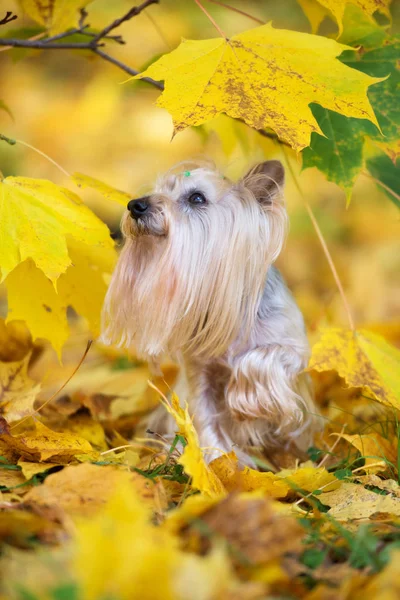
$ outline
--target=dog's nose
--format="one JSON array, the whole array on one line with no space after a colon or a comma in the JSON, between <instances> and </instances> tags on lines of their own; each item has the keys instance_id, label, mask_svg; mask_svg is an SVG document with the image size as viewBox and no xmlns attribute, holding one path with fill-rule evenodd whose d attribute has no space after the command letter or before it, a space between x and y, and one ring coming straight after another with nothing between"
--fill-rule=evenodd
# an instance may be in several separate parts
<instances>
[{"instance_id":1,"label":"dog's nose","mask_svg":"<svg viewBox=\"0 0 400 600\"><path fill-rule=\"evenodd\" d=\"M144 197L136 200L132 200L128 203L127 208L131 214L131 217L138 218L144 215L148 209L150 205L149 200L148 202L148 197Z\"/></svg>"}]
</instances>

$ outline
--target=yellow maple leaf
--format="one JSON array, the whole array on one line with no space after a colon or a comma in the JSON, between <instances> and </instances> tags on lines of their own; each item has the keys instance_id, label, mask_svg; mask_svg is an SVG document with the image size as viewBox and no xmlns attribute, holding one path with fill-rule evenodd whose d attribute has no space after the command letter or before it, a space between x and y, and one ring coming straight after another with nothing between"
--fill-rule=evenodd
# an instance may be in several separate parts
<instances>
[{"instance_id":1,"label":"yellow maple leaf","mask_svg":"<svg viewBox=\"0 0 400 600\"><path fill-rule=\"evenodd\" d=\"M100 324L100 313L107 287L103 277L103 273L111 273L116 257L113 247L91 247L69 239L68 248L72 263L57 281L57 290L45 274L29 259L19 264L6 278L6 284L8 295L8 319L21 319L25 320L34 339L41 338L49 339L59 356L63 345L68 338L69 330L66 313L67 306L71 306L88 321L92 334L98 336ZM21 289L34 289L36 294L22 294Z\"/></svg>"},{"instance_id":2,"label":"yellow maple leaf","mask_svg":"<svg viewBox=\"0 0 400 600\"><path fill-rule=\"evenodd\" d=\"M340 521L346 521L364 519L371 517L375 513L387 513L393 515L400 516L400 498L390 495L382 495L366 489L362 486L354 483L343 482L339 489L321 494L318 497L322 504L327 505L331 507L328 514Z\"/></svg>"},{"instance_id":3,"label":"yellow maple leaf","mask_svg":"<svg viewBox=\"0 0 400 600\"><path fill-rule=\"evenodd\" d=\"M77 186L84 188L88 187L97 191L107 199L117 203L125 207L128 202L132 199L132 196L126 192L114 188L97 179L80 173L74 173L71 178Z\"/></svg>"},{"instance_id":4,"label":"yellow maple leaf","mask_svg":"<svg viewBox=\"0 0 400 600\"><path fill-rule=\"evenodd\" d=\"M344 434L334 434L347 441L357 449L365 460L364 470L368 472L373 473L386 470L393 465L396 470L398 447L397 440L389 440L384 438L375 432L371 432L365 435L359 434L352 435Z\"/></svg>"},{"instance_id":5,"label":"yellow maple leaf","mask_svg":"<svg viewBox=\"0 0 400 600\"><path fill-rule=\"evenodd\" d=\"M315 467L307 463L296 469L285 469L277 473L267 472L261 472L248 467L241 468L234 452L230 452L212 461L210 467L229 492L238 491L249 492L260 491L272 498L285 498L290 491L303 490L310 492L321 489L332 490L341 484L334 475L330 473L323 467Z\"/></svg>"},{"instance_id":6,"label":"yellow maple leaf","mask_svg":"<svg viewBox=\"0 0 400 600\"><path fill-rule=\"evenodd\" d=\"M92 447L88 441L81 437L74 434L67 434L55 432L47 427L39 421L35 421L35 429L19 435L12 435L4 419L0 418L0 440L4 441L13 450L21 456L34 461L45 461L65 463L70 461L74 456L92 452Z\"/></svg>"},{"instance_id":7,"label":"yellow maple leaf","mask_svg":"<svg viewBox=\"0 0 400 600\"><path fill-rule=\"evenodd\" d=\"M178 48L162 57L136 78L148 76L158 80L165 80L165 89L157 103L172 114L176 133L188 126L199 125L210 120L222 112L244 121L255 129L272 128L281 139L287 142L297 151L309 145L312 132L322 133L309 107L312 102L318 103L327 108L351 117L368 119L377 125L377 121L367 96L368 85L382 81L345 66L337 58L348 47L326 38L293 31L274 29L270 23L227 39L220 38L198 41L184 40Z\"/></svg>"},{"instance_id":8,"label":"yellow maple leaf","mask_svg":"<svg viewBox=\"0 0 400 600\"><path fill-rule=\"evenodd\" d=\"M346 7L349 4L356 6L369 16L371 16L378 11L386 16L390 19L389 5L391 4L391 0L298 0L298 1L311 24L313 33L317 31L320 24L326 15L332 15L338 24L339 30L339 36L343 30L343 19Z\"/></svg>"},{"instance_id":9,"label":"yellow maple leaf","mask_svg":"<svg viewBox=\"0 0 400 600\"><path fill-rule=\"evenodd\" d=\"M178 397L174 393L170 403L164 399L163 403L167 410L174 418L177 424L179 430L179 434L185 437L187 443L182 454L179 459L179 463L182 464L187 474L192 477L192 486L208 496L217 496L226 494L226 490L217 476L205 462L202 451L199 445L198 437L191 418L189 414L187 404L184 409L180 405Z\"/></svg>"},{"instance_id":10,"label":"yellow maple leaf","mask_svg":"<svg viewBox=\"0 0 400 600\"><path fill-rule=\"evenodd\" d=\"M26 499L31 505L52 507L58 509L73 518L93 517L114 494L116 488L123 486L133 488L140 498L143 510L147 515L150 509L155 507L160 498L161 482L155 483L135 472L131 472L118 466L100 466L88 463L77 465L68 465L63 470L53 474L47 478L43 485L36 487L30 491Z\"/></svg>"},{"instance_id":11,"label":"yellow maple leaf","mask_svg":"<svg viewBox=\"0 0 400 600\"><path fill-rule=\"evenodd\" d=\"M89 210L75 194L48 181L19 177L9 177L0 182L0 198L2 199L0 211L0 265L2 280L22 261L31 258L39 269L53 282L71 265L71 259L68 252L67 237L71 236L75 241L101 248L112 248L113 244L107 226Z\"/></svg>"},{"instance_id":12,"label":"yellow maple leaf","mask_svg":"<svg viewBox=\"0 0 400 600\"><path fill-rule=\"evenodd\" d=\"M349 386L363 388L383 404L400 408L400 351L386 342L382 337L367 330L352 331L338 328L323 330L320 340L314 345L308 369L320 371L336 370Z\"/></svg>"},{"instance_id":13,"label":"yellow maple leaf","mask_svg":"<svg viewBox=\"0 0 400 600\"><path fill-rule=\"evenodd\" d=\"M0 362L0 413L10 422L20 419L34 412L33 404L41 386L30 378L27 371L30 357L30 353L20 361L12 362Z\"/></svg>"},{"instance_id":14,"label":"yellow maple leaf","mask_svg":"<svg viewBox=\"0 0 400 600\"><path fill-rule=\"evenodd\" d=\"M19 0L22 9L34 20L41 25L45 26L50 32L53 35L64 32L71 27L77 25L79 14L78 10L89 4L93 0L52 0L48 2L44 2L39 0Z\"/></svg>"},{"instance_id":15,"label":"yellow maple leaf","mask_svg":"<svg viewBox=\"0 0 400 600\"><path fill-rule=\"evenodd\" d=\"M129 600L136 597L145 600L186 600L190 585L190 598L197 600L208 600L227 597L226 592L236 581L231 571L225 551L217 549L204 558L179 550L179 540L165 527L158 527L152 524L150 511L146 508L134 488L125 484L117 486L113 496L101 512L94 519L77 521L73 544L73 566L83 597L88 600L95 600L101 597L116 597Z\"/></svg>"}]
</instances>

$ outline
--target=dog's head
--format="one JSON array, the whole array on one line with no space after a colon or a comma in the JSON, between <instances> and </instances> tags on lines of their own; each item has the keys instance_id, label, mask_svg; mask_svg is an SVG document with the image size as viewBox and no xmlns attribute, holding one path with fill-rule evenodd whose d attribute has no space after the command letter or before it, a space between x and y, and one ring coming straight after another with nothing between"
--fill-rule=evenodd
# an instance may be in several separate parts
<instances>
[{"instance_id":1,"label":"dog's head","mask_svg":"<svg viewBox=\"0 0 400 600\"><path fill-rule=\"evenodd\" d=\"M245 338L253 325L269 266L279 254L285 237L286 219L282 190L284 175L283 166L277 161L266 161L253 169L237 183L233 183L211 167L187 163L179 165L158 180L152 193L129 202L121 224L125 243L107 295L103 316L103 341L135 348L139 354L148 357L181 350L211 356L221 355L238 336Z\"/></svg>"}]
</instances>

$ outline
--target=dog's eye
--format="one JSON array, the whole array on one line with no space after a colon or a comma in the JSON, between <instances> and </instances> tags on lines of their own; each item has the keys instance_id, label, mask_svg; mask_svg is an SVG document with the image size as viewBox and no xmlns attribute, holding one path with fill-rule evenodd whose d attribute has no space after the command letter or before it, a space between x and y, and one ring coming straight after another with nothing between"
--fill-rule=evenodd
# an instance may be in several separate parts
<instances>
[{"instance_id":1,"label":"dog's eye","mask_svg":"<svg viewBox=\"0 0 400 600\"><path fill-rule=\"evenodd\" d=\"M193 192L188 198L188 202L193 205L198 205L205 204L207 201L205 197L202 193L198 192Z\"/></svg>"}]
</instances>

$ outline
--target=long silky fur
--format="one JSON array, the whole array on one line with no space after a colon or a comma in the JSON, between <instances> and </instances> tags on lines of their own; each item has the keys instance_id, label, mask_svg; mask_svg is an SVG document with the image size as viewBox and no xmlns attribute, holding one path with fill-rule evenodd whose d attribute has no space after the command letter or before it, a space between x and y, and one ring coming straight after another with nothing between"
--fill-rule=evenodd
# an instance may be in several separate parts
<instances>
[{"instance_id":1,"label":"long silky fur","mask_svg":"<svg viewBox=\"0 0 400 600\"><path fill-rule=\"evenodd\" d=\"M186 213L168 200L163 179L158 184L153 198L160 199L159 213L154 218L153 228L164 228L166 236L137 235L129 213L123 217L122 227L125 243L107 293L103 313L103 342L131 348L144 358L155 358L167 353L173 355L180 351L196 355L221 356L238 337L245 343L253 327L265 280L267 268L278 256L284 239L286 224L286 214L281 196L263 204L256 201L248 181L234 187L214 171L200 166L194 173L197 179L212 179L218 194L227 188L227 197L209 205L206 209ZM254 173L253 184L262 187L263 174ZM189 184L182 175L177 175L180 189Z\"/></svg>"},{"instance_id":2,"label":"long silky fur","mask_svg":"<svg viewBox=\"0 0 400 600\"><path fill-rule=\"evenodd\" d=\"M217 452L235 450L243 462L250 463L244 449L249 444L265 446L287 445L292 439L300 447L307 447L318 424L313 403L313 392L309 377L301 372L307 365L309 349L301 314L278 272L272 265L282 249L287 229L287 217L282 189L283 169L276 160L255 167L238 184L227 180L208 163L180 163L158 180L150 197L151 210L144 220L135 221L127 211L122 220L122 231L125 242L105 299L102 320L102 342L131 349L151 363L158 363L164 355L176 357L182 365L179 393L189 404L202 446L216 448ZM175 425L157 410L149 426L163 434L173 431ZM182 200L195 189L202 191L208 199L208 206L193 208Z\"/></svg>"}]
</instances>

